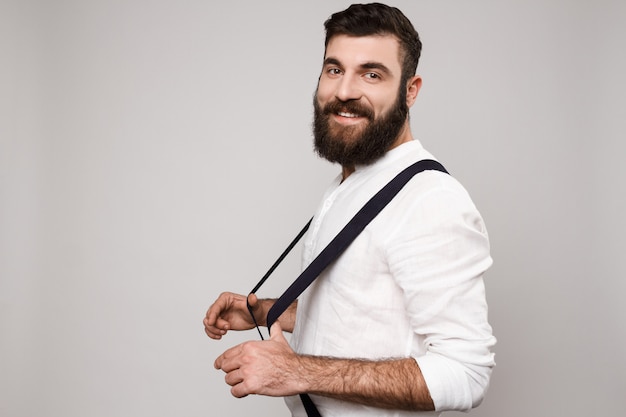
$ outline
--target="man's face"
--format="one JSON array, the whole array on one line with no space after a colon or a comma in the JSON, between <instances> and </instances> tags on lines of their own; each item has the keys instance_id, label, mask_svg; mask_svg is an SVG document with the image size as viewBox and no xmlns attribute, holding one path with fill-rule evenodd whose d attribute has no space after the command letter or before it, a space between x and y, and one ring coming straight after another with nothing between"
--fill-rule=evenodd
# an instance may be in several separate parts
<instances>
[{"instance_id":1,"label":"man's face","mask_svg":"<svg viewBox=\"0 0 626 417\"><path fill-rule=\"evenodd\" d=\"M324 64L314 101L315 115L314 125L315 147L319 154L332 162L337 162L345 166L368 164L382 156L386 151L402 142L409 134L407 120L408 110L406 85L401 86L401 67L399 51L399 43L394 36L377 36L355 37L344 35L339 35L332 38L327 46Z\"/></svg>"}]
</instances>

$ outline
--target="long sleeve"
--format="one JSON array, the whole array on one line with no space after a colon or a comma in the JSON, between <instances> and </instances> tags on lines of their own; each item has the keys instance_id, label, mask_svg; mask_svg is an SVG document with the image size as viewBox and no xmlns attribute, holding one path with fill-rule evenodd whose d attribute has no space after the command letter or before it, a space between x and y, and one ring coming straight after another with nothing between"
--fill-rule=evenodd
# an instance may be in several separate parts
<instances>
[{"instance_id":1,"label":"long sleeve","mask_svg":"<svg viewBox=\"0 0 626 417\"><path fill-rule=\"evenodd\" d=\"M480 404L487 388L494 363L494 356L491 350L495 342L488 320L483 275L492 263L487 232L479 214L466 192L454 179L433 173L428 175L441 178L430 191L406 192L405 197L404 218L397 220L398 227L390 233L390 244L387 254L392 275L402 289L416 345L412 353L419 365L436 407L437 411L452 410L468 410ZM408 202L410 195L420 196Z\"/></svg>"}]
</instances>

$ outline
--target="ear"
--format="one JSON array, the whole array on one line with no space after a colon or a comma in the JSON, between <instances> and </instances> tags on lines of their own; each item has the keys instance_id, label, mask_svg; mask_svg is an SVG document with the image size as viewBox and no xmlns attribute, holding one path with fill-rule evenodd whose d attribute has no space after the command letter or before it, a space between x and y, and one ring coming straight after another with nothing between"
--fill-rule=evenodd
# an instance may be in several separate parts
<instances>
[{"instance_id":1,"label":"ear","mask_svg":"<svg viewBox=\"0 0 626 417\"><path fill-rule=\"evenodd\" d=\"M415 102L422 84L422 78L418 74L409 79L406 86L407 92L406 98L408 107L411 107Z\"/></svg>"}]
</instances>

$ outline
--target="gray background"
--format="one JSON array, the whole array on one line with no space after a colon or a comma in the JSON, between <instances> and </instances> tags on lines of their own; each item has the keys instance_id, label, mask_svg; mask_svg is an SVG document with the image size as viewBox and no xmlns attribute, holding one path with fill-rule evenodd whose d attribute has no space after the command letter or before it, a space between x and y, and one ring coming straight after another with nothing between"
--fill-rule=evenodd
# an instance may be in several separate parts
<instances>
[{"instance_id":1,"label":"gray background","mask_svg":"<svg viewBox=\"0 0 626 417\"><path fill-rule=\"evenodd\" d=\"M281 399L256 397L232 399L220 373L212 368L214 357L239 341L256 338L255 333L234 334L217 343L204 336L201 320L207 307L223 289L247 293L309 216L337 168L318 159L311 150L311 101L323 55L323 21L350 1L215 2L204 0L160 1L4 1L0 3L0 413L2 417L288 415ZM486 277L491 320L497 337L497 366L486 401L472 416L574 416L621 415L625 407L625 269L623 260L626 97L626 4L622 1L493 1L393 1L415 22L425 45L419 69L425 84L411 115L414 133L470 191L490 230L495 264ZM298 271L297 253L282 266L261 296L275 296Z\"/></svg>"}]
</instances>

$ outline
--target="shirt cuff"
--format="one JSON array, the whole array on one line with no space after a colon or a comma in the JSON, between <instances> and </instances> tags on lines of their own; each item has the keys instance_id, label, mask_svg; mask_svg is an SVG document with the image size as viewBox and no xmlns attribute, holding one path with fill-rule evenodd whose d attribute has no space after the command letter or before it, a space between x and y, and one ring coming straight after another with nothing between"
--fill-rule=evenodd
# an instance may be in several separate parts
<instances>
[{"instance_id":1,"label":"shirt cuff","mask_svg":"<svg viewBox=\"0 0 626 417\"><path fill-rule=\"evenodd\" d=\"M440 355L428 352L426 355L415 358L417 362L427 386L434 404L436 411L446 411L450 410L465 411L469 411L473 405L472 393L468 383L468 378L462 366L456 362Z\"/></svg>"}]
</instances>

